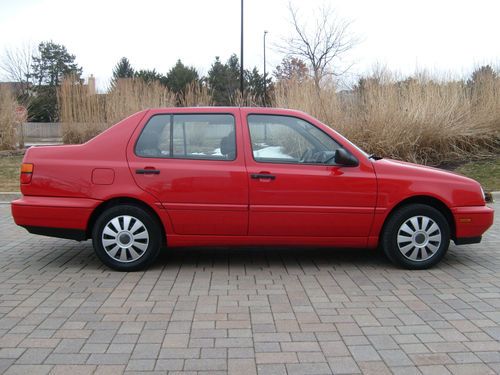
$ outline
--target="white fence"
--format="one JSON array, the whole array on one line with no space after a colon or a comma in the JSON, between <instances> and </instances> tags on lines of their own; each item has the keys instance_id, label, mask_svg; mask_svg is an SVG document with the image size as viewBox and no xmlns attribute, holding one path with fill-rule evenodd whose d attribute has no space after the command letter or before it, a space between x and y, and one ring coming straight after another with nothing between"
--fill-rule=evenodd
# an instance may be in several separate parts
<instances>
[{"instance_id":1,"label":"white fence","mask_svg":"<svg viewBox=\"0 0 500 375\"><path fill-rule=\"evenodd\" d=\"M30 122L22 124L23 125L16 128L17 138L19 141L19 146L24 147L22 146L45 145L58 144L62 143L62 127L60 123L41 123Z\"/></svg>"},{"instance_id":2,"label":"white fence","mask_svg":"<svg viewBox=\"0 0 500 375\"><path fill-rule=\"evenodd\" d=\"M58 139L62 138L61 123L39 123L29 122L23 124L23 129L24 137L30 139Z\"/></svg>"}]
</instances>

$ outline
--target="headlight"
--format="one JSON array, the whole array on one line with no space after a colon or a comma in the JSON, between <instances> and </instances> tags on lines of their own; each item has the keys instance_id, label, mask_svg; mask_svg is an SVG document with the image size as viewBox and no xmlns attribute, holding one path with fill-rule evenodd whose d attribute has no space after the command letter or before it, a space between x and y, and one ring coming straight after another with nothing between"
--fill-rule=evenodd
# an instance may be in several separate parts
<instances>
[{"instance_id":1,"label":"headlight","mask_svg":"<svg viewBox=\"0 0 500 375\"><path fill-rule=\"evenodd\" d=\"M481 185L480 190L481 188L481 193L486 203L493 203L493 197L491 193L487 192L485 193Z\"/></svg>"}]
</instances>

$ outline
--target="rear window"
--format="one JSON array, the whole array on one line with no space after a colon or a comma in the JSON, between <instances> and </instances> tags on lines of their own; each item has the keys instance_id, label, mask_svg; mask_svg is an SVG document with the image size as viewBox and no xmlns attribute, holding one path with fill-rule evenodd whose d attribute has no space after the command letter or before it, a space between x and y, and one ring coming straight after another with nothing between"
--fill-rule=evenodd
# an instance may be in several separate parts
<instances>
[{"instance_id":1,"label":"rear window","mask_svg":"<svg viewBox=\"0 0 500 375\"><path fill-rule=\"evenodd\" d=\"M136 144L135 152L138 156L154 158L175 158L209 160L234 160L236 156L235 127L234 116L227 114L181 114L177 115L154 115L145 126Z\"/></svg>"}]
</instances>

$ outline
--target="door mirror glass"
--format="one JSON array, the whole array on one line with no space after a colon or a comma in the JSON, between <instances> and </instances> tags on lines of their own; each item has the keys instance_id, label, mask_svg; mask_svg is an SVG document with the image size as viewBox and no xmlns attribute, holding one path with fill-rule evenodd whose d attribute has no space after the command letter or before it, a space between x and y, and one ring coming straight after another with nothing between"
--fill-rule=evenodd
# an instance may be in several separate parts
<instances>
[{"instance_id":1,"label":"door mirror glass","mask_svg":"<svg viewBox=\"0 0 500 375\"><path fill-rule=\"evenodd\" d=\"M358 160L352 155L344 149L340 148L335 151L334 163L338 165L343 166L351 167L358 166L359 164Z\"/></svg>"}]
</instances>

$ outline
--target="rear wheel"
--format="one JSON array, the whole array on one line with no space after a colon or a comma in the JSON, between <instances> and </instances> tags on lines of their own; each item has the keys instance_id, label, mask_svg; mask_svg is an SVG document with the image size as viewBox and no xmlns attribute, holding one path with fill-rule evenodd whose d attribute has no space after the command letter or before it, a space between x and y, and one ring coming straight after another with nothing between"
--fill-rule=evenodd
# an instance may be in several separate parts
<instances>
[{"instance_id":1,"label":"rear wheel","mask_svg":"<svg viewBox=\"0 0 500 375\"><path fill-rule=\"evenodd\" d=\"M102 262L111 268L121 271L136 271L146 268L156 259L160 252L162 232L156 218L152 217L148 212L140 207L131 205L121 205L110 208L103 212L94 225L92 238L95 252Z\"/></svg>"},{"instance_id":2,"label":"rear wheel","mask_svg":"<svg viewBox=\"0 0 500 375\"><path fill-rule=\"evenodd\" d=\"M445 254L449 246L450 238L450 230L448 222L441 212L430 206L422 204L411 204L402 207L393 213L386 223L382 236L382 248L389 259L394 263L408 269L425 269L433 266L439 262Z\"/></svg>"}]
</instances>

